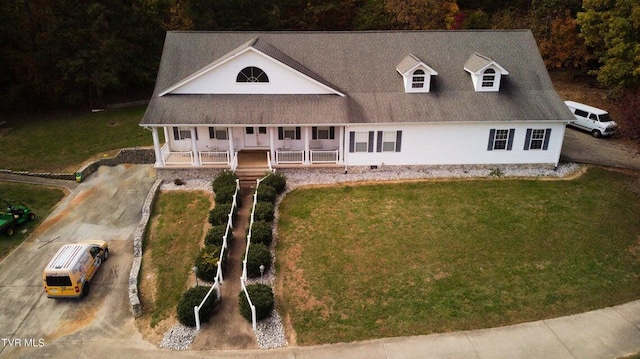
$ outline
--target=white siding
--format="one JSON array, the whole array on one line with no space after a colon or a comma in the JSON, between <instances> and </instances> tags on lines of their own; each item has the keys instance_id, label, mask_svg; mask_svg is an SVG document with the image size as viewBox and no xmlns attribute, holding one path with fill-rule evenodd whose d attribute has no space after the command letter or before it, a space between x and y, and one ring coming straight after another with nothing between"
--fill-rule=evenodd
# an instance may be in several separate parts
<instances>
[{"instance_id":1,"label":"white siding","mask_svg":"<svg viewBox=\"0 0 640 359\"><path fill-rule=\"evenodd\" d=\"M335 94L331 90L281 63L253 50L249 50L197 77L170 92L176 94ZM236 79L239 72L249 66L257 67L263 70L269 78L269 83L237 83Z\"/></svg>"},{"instance_id":2,"label":"white siding","mask_svg":"<svg viewBox=\"0 0 640 359\"><path fill-rule=\"evenodd\" d=\"M346 128L345 141L345 148L347 165L435 165L480 164L550 164L557 165L564 135L565 123L539 122L541 123L491 123L421 124L411 125L403 124L395 125L367 126L351 125ZM350 131L375 131L373 152L349 152L349 135ZM401 152L376 152L376 146L378 131L402 131ZM539 129L552 129L547 150L524 150L524 145L526 134L528 128ZM515 129L512 150L487 150L491 129Z\"/></svg>"}]
</instances>

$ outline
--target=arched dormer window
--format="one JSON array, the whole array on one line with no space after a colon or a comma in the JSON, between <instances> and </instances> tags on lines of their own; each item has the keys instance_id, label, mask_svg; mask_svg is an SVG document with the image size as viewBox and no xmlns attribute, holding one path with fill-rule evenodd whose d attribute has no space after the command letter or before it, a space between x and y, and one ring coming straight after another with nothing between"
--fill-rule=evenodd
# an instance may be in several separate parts
<instances>
[{"instance_id":1,"label":"arched dormer window","mask_svg":"<svg viewBox=\"0 0 640 359\"><path fill-rule=\"evenodd\" d=\"M237 77L236 82L269 82L269 79L267 75L264 71L257 67L246 67L238 73Z\"/></svg>"},{"instance_id":2,"label":"arched dormer window","mask_svg":"<svg viewBox=\"0 0 640 359\"><path fill-rule=\"evenodd\" d=\"M424 70L420 69L413 71L412 82L412 83L411 87L415 89L424 88L425 80L425 74Z\"/></svg>"},{"instance_id":3,"label":"arched dormer window","mask_svg":"<svg viewBox=\"0 0 640 359\"><path fill-rule=\"evenodd\" d=\"M487 87L491 88L494 87L495 78L496 74L495 70L491 68L487 68L483 73L482 80L482 87Z\"/></svg>"}]
</instances>

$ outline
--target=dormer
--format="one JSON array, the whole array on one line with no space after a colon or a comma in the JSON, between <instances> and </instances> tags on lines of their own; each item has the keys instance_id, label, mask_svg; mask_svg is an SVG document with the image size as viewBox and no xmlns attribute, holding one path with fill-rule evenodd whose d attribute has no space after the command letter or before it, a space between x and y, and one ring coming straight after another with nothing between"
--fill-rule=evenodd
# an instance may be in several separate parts
<instances>
[{"instance_id":1,"label":"dormer","mask_svg":"<svg viewBox=\"0 0 640 359\"><path fill-rule=\"evenodd\" d=\"M439 74L437 72L423 62L413 54L409 54L397 65L396 69L403 77L405 93L428 93L430 90L431 76Z\"/></svg>"},{"instance_id":2,"label":"dormer","mask_svg":"<svg viewBox=\"0 0 640 359\"><path fill-rule=\"evenodd\" d=\"M501 76L509 74L507 70L490 58L475 52L467 61L464 66L464 69L471 74L472 83L476 92L498 92L500 88Z\"/></svg>"}]
</instances>

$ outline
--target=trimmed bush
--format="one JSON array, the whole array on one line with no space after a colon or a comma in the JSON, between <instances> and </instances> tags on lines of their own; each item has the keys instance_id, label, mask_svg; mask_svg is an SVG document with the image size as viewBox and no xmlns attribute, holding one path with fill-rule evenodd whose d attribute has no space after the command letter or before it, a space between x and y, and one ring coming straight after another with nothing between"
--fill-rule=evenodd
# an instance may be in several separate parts
<instances>
[{"instance_id":1,"label":"trimmed bush","mask_svg":"<svg viewBox=\"0 0 640 359\"><path fill-rule=\"evenodd\" d=\"M271 253L265 245L261 243L256 243L250 245L247 256L247 275L252 278L260 277L260 265L264 265L265 269L264 268L265 273L268 271L271 265L272 259Z\"/></svg>"},{"instance_id":2,"label":"trimmed bush","mask_svg":"<svg viewBox=\"0 0 640 359\"><path fill-rule=\"evenodd\" d=\"M197 268L197 276L201 279L210 282L214 282L218 267L221 250L220 246L211 245L207 245L201 249L199 256L196 258L195 265Z\"/></svg>"},{"instance_id":3,"label":"trimmed bush","mask_svg":"<svg viewBox=\"0 0 640 359\"><path fill-rule=\"evenodd\" d=\"M266 318L270 316L274 307L274 295L271 287L263 284L251 284L246 287L247 291L252 302L256 309L256 318L258 321ZM244 291L240 291L239 296L239 306L241 315L250 322L252 321L252 316L251 309L245 295Z\"/></svg>"},{"instance_id":4,"label":"trimmed bush","mask_svg":"<svg viewBox=\"0 0 640 359\"><path fill-rule=\"evenodd\" d=\"M209 217L208 219L210 224L214 226L221 225L226 225L228 221L229 213L231 211L232 205L230 204L219 204L214 207L209 213Z\"/></svg>"},{"instance_id":5,"label":"trimmed bush","mask_svg":"<svg viewBox=\"0 0 640 359\"><path fill-rule=\"evenodd\" d=\"M222 246L223 242L223 237L226 231L226 223L222 225L216 225L209 229L205 237L205 245L213 245ZM227 240L229 245L233 240L232 232L230 229L229 234Z\"/></svg>"},{"instance_id":6,"label":"trimmed bush","mask_svg":"<svg viewBox=\"0 0 640 359\"><path fill-rule=\"evenodd\" d=\"M277 194L281 194L285 190L286 184L286 177L284 174L278 173L276 172L265 178L261 183L262 186L262 184L270 186L276 190Z\"/></svg>"},{"instance_id":7,"label":"trimmed bush","mask_svg":"<svg viewBox=\"0 0 640 359\"><path fill-rule=\"evenodd\" d=\"M194 307L199 305L207 294L211 287L207 286L197 286L189 289L185 292L183 294L180 301L177 306L177 314L179 322L186 326L195 327L196 323L195 320ZM204 323L209 321L216 309L218 304L218 300L216 291L213 291L211 295L200 310L200 321Z\"/></svg>"},{"instance_id":8,"label":"trimmed bush","mask_svg":"<svg viewBox=\"0 0 640 359\"><path fill-rule=\"evenodd\" d=\"M231 185L227 185L221 186L218 190L214 192L215 194L215 204L228 204L233 203L233 196L235 192L236 188L235 184ZM238 195L236 198L236 204L240 203L240 196L238 191Z\"/></svg>"},{"instance_id":9,"label":"trimmed bush","mask_svg":"<svg viewBox=\"0 0 640 359\"><path fill-rule=\"evenodd\" d=\"M214 179L212 183L212 188L214 192L218 192L221 188L231 186L235 187L236 183L237 176L236 176L235 172L228 170L224 170L218 174Z\"/></svg>"},{"instance_id":10,"label":"trimmed bush","mask_svg":"<svg viewBox=\"0 0 640 359\"><path fill-rule=\"evenodd\" d=\"M252 227L252 231L251 242L254 243L261 243L268 247L272 243L272 232L271 223L263 221L255 221Z\"/></svg>"},{"instance_id":11,"label":"trimmed bush","mask_svg":"<svg viewBox=\"0 0 640 359\"><path fill-rule=\"evenodd\" d=\"M257 200L260 202L264 202L275 203L276 197L277 196L276 191L273 187L264 184L260 184L260 185L257 189Z\"/></svg>"},{"instance_id":12,"label":"trimmed bush","mask_svg":"<svg viewBox=\"0 0 640 359\"><path fill-rule=\"evenodd\" d=\"M272 222L274 217L274 204L267 202L257 202L255 207L254 218L255 221L263 221Z\"/></svg>"}]
</instances>

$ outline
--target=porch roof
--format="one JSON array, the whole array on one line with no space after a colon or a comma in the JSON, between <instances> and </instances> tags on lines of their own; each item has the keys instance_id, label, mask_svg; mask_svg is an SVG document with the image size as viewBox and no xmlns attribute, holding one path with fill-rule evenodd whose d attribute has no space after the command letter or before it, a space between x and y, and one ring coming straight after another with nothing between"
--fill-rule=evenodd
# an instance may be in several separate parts
<instances>
[{"instance_id":1,"label":"porch roof","mask_svg":"<svg viewBox=\"0 0 640 359\"><path fill-rule=\"evenodd\" d=\"M572 116L554 89L531 32L527 30L502 31L404 31L346 32L168 32L154 93L141 123L145 125L181 124L190 125L244 124L403 123L413 122L571 120ZM346 97L334 95L158 95L166 89L256 37L265 46L273 48L344 92ZM465 62L475 53L484 54L509 70L509 76L502 77L500 92L475 92L470 76L464 69ZM410 53L427 62L439 75L432 78L430 93L405 93L402 77L396 70L397 64Z\"/></svg>"}]
</instances>

